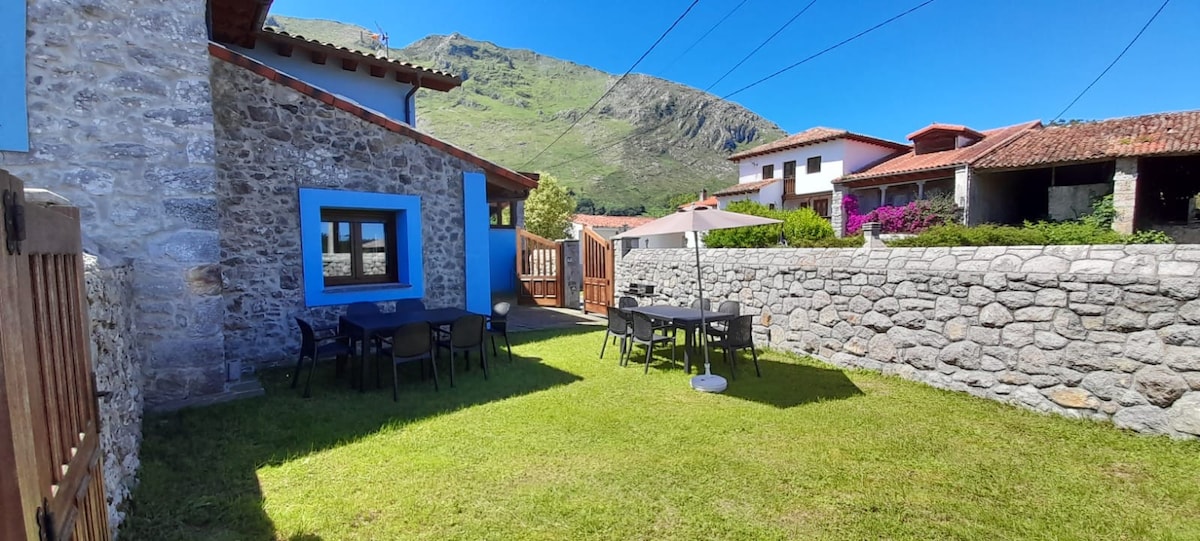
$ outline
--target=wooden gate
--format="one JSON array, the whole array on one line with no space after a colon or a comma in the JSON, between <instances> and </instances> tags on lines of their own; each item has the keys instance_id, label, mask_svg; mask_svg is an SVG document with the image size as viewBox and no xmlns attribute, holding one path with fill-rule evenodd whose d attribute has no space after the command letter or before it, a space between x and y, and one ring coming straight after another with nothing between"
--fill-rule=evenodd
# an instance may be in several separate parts
<instances>
[{"instance_id":1,"label":"wooden gate","mask_svg":"<svg viewBox=\"0 0 1200 541\"><path fill-rule=\"evenodd\" d=\"M562 249L557 243L521 229L517 229L517 247L518 303L542 306L560 306L562 297Z\"/></svg>"},{"instance_id":2,"label":"wooden gate","mask_svg":"<svg viewBox=\"0 0 1200 541\"><path fill-rule=\"evenodd\" d=\"M101 460L97 396L91 366L86 301L84 294L79 216L77 207L25 204L22 182L0 170L0 190L3 194L5 247L0 247L0 382L0 495L0 540L105 540L110 539Z\"/></svg>"},{"instance_id":3,"label":"wooden gate","mask_svg":"<svg viewBox=\"0 0 1200 541\"><path fill-rule=\"evenodd\" d=\"M584 312L606 312L606 308L611 305L614 294L613 288L614 276L614 264L612 243L595 232L589 227L584 227L581 242L583 273L584 305Z\"/></svg>"}]
</instances>

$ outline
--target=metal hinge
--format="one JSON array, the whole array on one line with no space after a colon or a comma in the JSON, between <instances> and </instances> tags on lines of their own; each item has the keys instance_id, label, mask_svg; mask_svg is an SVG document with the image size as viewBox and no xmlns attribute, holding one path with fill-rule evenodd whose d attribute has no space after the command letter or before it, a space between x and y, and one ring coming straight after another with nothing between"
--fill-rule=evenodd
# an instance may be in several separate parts
<instances>
[{"instance_id":1,"label":"metal hinge","mask_svg":"<svg viewBox=\"0 0 1200 541\"><path fill-rule=\"evenodd\" d=\"M3 194L3 202L5 237L7 250L10 255L17 255L21 253L21 244L26 238L24 207L19 203L18 192L5 190Z\"/></svg>"},{"instance_id":2,"label":"metal hinge","mask_svg":"<svg viewBox=\"0 0 1200 541\"><path fill-rule=\"evenodd\" d=\"M55 541L54 527L52 514L49 510L49 502L44 497L42 506L37 509L36 514L36 518L39 529L39 541Z\"/></svg>"}]
</instances>

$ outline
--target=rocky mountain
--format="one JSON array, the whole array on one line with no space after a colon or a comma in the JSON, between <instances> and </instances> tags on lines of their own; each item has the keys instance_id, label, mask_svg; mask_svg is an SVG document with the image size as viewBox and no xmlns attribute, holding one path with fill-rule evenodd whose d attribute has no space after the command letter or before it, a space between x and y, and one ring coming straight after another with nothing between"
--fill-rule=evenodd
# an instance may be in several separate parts
<instances>
[{"instance_id":1,"label":"rocky mountain","mask_svg":"<svg viewBox=\"0 0 1200 541\"><path fill-rule=\"evenodd\" d=\"M575 192L579 200L614 214L667 209L670 199L685 199L705 188L712 190L736 183L736 167L725 158L737 150L774 140L785 135L779 127L745 108L690 87L651 76L631 75L551 149L533 158L619 79L615 75L527 50L508 49L455 34L445 36L429 36L403 48L387 50L388 56L459 75L464 81L462 86L447 93L423 90L417 94L419 128L514 169L552 174ZM273 15L267 25L309 38L380 54L385 48L367 29L341 23Z\"/></svg>"}]
</instances>

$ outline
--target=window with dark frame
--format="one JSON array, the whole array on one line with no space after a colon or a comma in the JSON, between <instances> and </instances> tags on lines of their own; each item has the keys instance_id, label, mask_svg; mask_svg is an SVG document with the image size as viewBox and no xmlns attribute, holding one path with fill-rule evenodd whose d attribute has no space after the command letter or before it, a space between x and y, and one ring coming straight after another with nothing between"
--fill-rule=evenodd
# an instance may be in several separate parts
<instances>
[{"instance_id":1,"label":"window with dark frame","mask_svg":"<svg viewBox=\"0 0 1200 541\"><path fill-rule=\"evenodd\" d=\"M322 250L324 281L326 286L394 283L398 281L397 263L396 212L335 209L321 209Z\"/></svg>"},{"instance_id":2,"label":"window with dark frame","mask_svg":"<svg viewBox=\"0 0 1200 541\"><path fill-rule=\"evenodd\" d=\"M814 156L807 159L806 166L806 174L812 174L817 173L821 171L821 156Z\"/></svg>"},{"instance_id":3,"label":"window with dark frame","mask_svg":"<svg viewBox=\"0 0 1200 541\"><path fill-rule=\"evenodd\" d=\"M762 167L762 180L770 179L774 178L774 164L770 164Z\"/></svg>"},{"instance_id":4,"label":"window with dark frame","mask_svg":"<svg viewBox=\"0 0 1200 541\"><path fill-rule=\"evenodd\" d=\"M512 203L508 201L501 201L497 202L490 202L489 206L490 226L494 228L509 228L514 227L512 216Z\"/></svg>"},{"instance_id":5,"label":"window with dark frame","mask_svg":"<svg viewBox=\"0 0 1200 541\"><path fill-rule=\"evenodd\" d=\"M783 178L794 178L796 175L796 161L788 161L783 163Z\"/></svg>"}]
</instances>

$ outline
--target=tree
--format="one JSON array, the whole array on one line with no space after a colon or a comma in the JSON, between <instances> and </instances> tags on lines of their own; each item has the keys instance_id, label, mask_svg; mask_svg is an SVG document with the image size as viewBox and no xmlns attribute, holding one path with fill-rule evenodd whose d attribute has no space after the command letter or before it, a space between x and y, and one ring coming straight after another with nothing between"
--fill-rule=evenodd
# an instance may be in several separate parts
<instances>
[{"instance_id":1,"label":"tree","mask_svg":"<svg viewBox=\"0 0 1200 541\"><path fill-rule=\"evenodd\" d=\"M576 203L566 190L553 176L546 174L541 174L538 187L531 191L525 205L525 225L527 230L537 235L553 240L564 238L576 208Z\"/></svg>"}]
</instances>

